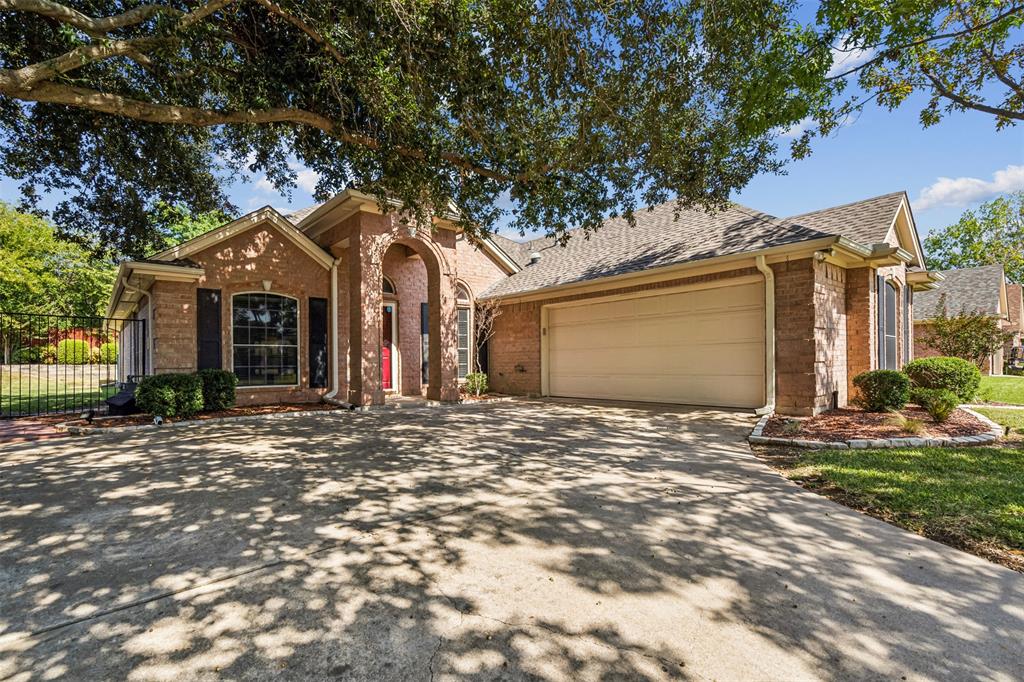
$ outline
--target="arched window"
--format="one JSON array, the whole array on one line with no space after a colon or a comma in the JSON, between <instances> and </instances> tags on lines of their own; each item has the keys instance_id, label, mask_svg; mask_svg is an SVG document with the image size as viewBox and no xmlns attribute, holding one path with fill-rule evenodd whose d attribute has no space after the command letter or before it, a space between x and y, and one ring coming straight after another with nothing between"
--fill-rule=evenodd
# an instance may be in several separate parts
<instances>
[{"instance_id":1,"label":"arched window","mask_svg":"<svg viewBox=\"0 0 1024 682\"><path fill-rule=\"evenodd\" d=\"M294 298L268 293L239 293L232 297L232 319L233 369L241 386L290 386L299 384L298 363L298 301Z\"/></svg>"},{"instance_id":2,"label":"arched window","mask_svg":"<svg viewBox=\"0 0 1024 682\"><path fill-rule=\"evenodd\" d=\"M396 294L396 290L393 282L386 276L382 276L382 290L384 294Z\"/></svg>"},{"instance_id":3,"label":"arched window","mask_svg":"<svg viewBox=\"0 0 1024 682\"><path fill-rule=\"evenodd\" d=\"M456 303L458 319L458 379L464 379L471 370L471 354L473 333L472 326L472 298L468 289L463 283L456 283Z\"/></svg>"}]
</instances>

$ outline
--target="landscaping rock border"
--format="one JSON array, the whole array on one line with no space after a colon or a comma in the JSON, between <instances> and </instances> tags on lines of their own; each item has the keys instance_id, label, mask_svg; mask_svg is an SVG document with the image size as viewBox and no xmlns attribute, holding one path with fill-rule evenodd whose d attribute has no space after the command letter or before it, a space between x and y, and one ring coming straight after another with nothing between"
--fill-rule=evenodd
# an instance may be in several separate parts
<instances>
[{"instance_id":1,"label":"landscaping rock border","mask_svg":"<svg viewBox=\"0 0 1024 682\"><path fill-rule=\"evenodd\" d=\"M778 445L810 449L871 449L917 447L969 447L997 442L1004 434L1003 427L981 414L969 408L961 406L960 408L990 428L985 433L976 435L937 438L906 437L883 439L853 439L841 441L822 441L773 437L767 437L763 435L765 427L774 413L766 414L759 419L748 439L749 443L759 445Z\"/></svg>"}]
</instances>

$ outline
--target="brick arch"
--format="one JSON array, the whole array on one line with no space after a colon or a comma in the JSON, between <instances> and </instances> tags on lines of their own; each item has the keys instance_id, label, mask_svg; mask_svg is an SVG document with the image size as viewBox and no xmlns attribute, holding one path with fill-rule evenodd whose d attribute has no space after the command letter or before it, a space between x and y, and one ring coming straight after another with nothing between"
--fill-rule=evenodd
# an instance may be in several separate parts
<instances>
[{"instance_id":1,"label":"brick arch","mask_svg":"<svg viewBox=\"0 0 1024 682\"><path fill-rule=\"evenodd\" d=\"M392 217L376 229L358 235L358 248L350 265L350 330L355 330L350 336L350 400L357 404L381 404L385 400L380 380L381 318L380 307L383 300L379 284L383 271L384 255L394 246L405 246L421 257L427 275L428 331L428 380L427 397L432 400L453 401L458 399L456 318L453 268L443 251L432 239L429 231L408 231Z\"/></svg>"}]
</instances>

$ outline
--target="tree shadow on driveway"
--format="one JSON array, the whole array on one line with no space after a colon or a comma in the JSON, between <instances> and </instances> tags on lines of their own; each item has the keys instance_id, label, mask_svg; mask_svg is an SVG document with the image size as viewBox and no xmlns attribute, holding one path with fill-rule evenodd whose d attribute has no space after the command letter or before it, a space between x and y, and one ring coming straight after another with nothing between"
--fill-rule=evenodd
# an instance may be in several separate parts
<instances>
[{"instance_id":1,"label":"tree shadow on driveway","mask_svg":"<svg viewBox=\"0 0 1024 682\"><path fill-rule=\"evenodd\" d=\"M1020 575L834 505L785 481L752 457L743 442L751 417L717 411L535 401L483 405L465 409L326 415L95 438L5 449L0 469L0 677L182 679L207 677L385 679L468 678L610 679L711 678L719 679L1020 678L1024 672L1024 581Z\"/></svg>"}]
</instances>

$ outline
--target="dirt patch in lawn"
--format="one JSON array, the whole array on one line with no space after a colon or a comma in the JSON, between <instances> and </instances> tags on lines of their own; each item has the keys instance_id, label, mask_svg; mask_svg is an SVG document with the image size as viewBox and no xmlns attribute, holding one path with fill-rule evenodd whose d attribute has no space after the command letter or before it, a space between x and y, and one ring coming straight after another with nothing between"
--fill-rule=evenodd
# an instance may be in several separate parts
<instances>
[{"instance_id":1,"label":"dirt patch in lawn","mask_svg":"<svg viewBox=\"0 0 1024 682\"><path fill-rule=\"evenodd\" d=\"M346 408L326 403L315 403L311 404L280 404L240 407L201 413L189 418L165 419L163 423L168 424L182 421L205 420L218 418L263 415L297 412L314 411L326 411L337 410ZM81 419L63 422L68 426L106 428L153 424L153 415L139 414L119 417L98 417L93 419L91 423Z\"/></svg>"},{"instance_id":2,"label":"dirt patch in lawn","mask_svg":"<svg viewBox=\"0 0 1024 682\"><path fill-rule=\"evenodd\" d=\"M896 413L879 413L847 408L833 410L813 417L799 418L773 416L766 425L763 435L768 437L791 438L820 441L844 441L854 439L885 439L905 437L942 438L985 434L990 428L975 417L960 409L956 410L945 423L935 423L924 409L909 406L898 413L908 420L917 420L923 422L923 431L918 433L909 432L902 426Z\"/></svg>"}]
</instances>

